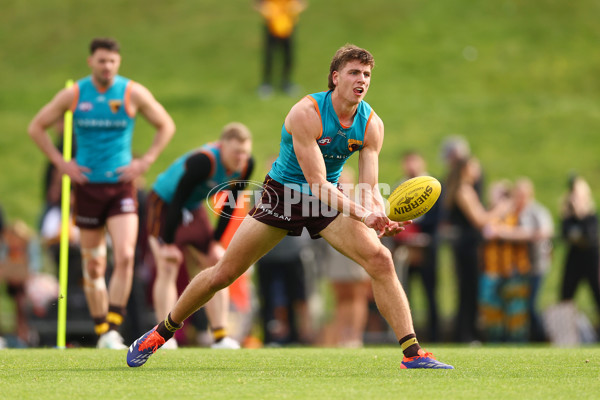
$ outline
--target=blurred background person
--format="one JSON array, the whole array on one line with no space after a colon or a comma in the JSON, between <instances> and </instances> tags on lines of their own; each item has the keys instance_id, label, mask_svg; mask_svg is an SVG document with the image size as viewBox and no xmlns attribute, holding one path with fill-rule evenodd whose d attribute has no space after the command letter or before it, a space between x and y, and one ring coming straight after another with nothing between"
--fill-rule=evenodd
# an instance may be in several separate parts
<instances>
[{"instance_id":1,"label":"blurred background person","mask_svg":"<svg viewBox=\"0 0 600 400\"><path fill-rule=\"evenodd\" d=\"M406 282L403 282L406 291L410 296L410 281L412 276L418 275L422 281L428 308L427 317L427 333L428 340L434 342L439 341L440 335L438 322L437 287L437 266L439 243L439 237L438 230L442 215L442 207L439 200L426 214L418 218L402 232L394 237L396 250L400 247L406 251L394 252L396 260L400 260L407 270ZM428 175L424 158L417 151L407 151L402 158L402 168L405 180L420 176Z\"/></svg>"},{"instance_id":2,"label":"blurred background person","mask_svg":"<svg viewBox=\"0 0 600 400\"><path fill-rule=\"evenodd\" d=\"M549 270L552 262L552 238L554 234L554 223L550 211L535 199L535 189L532 181L528 178L523 177L516 180L514 187L514 197L515 207L519 216L519 227L523 230L522 234L529 241L529 256L531 265L530 278L530 293L528 305L530 320L530 340L538 342L547 340L543 325L537 309L537 302L543 279Z\"/></svg>"},{"instance_id":3,"label":"blurred background person","mask_svg":"<svg viewBox=\"0 0 600 400\"><path fill-rule=\"evenodd\" d=\"M471 155L470 146L467 140L463 137L459 135L451 135L446 137L442 143L441 150L441 157L448 170L452 170L456 166L458 162L467 159Z\"/></svg>"},{"instance_id":4,"label":"blurred background person","mask_svg":"<svg viewBox=\"0 0 600 400\"><path fill-rule=\"evenodd\" d=\"M28 299L26 293L26 285L32 273L38 272L41 268L41 263L39 243L33 230L22 220L16 220L3 228L1 244L2 248L0 252L0 281L5 282L8 294L14 302L14 329L17 340L13 347L25 347L29 345L31 340L28 318Z\"/></svg>"},{"instance_id":5,"label":"blurred background person","mask_svg":"<svg viewBox=\"0 0 600 400\"><path fill-rule=\"evenodd\" d=\"M248 178L252 174L254 163L251 153L252 143L251 132L246 126L238 122L231 122L224 127L218 140L188 152L178 158L163 172L156 179L147 200L147 224L148 242L156 267L156 276L153 287L153 301L157 322L161 322L178 299L177 280L185 258L190 280L200 271L217 263L224 253L220 240L230 221L239 193L246 187ZM214 339L212 347L220 349L239 349L239 343L227 335L227 326L230 301L228 288L217 292L205 307ZM216 230L212 227L203 203L206 198L221 191L230 191L233 204L228 201L220 214ZM166 348L177 348L176 338L172 338Z\"/></svg>"},{"instance_id":6,"label":"blurred background person","mask_svg":"<svg viewBox=\"0 0 600 400\"><path fill-rule=\"evenodd\" d=\"M530 289L529 275L531 267L529 253L529 241L532 236L532 231L519 228L519 214L522 210L514 202L513 190L510 182L503 180L491 184L489 199L491 209L500 206L505 202L511 202L511 206L504 211L493 216L483 230L485 240L483 247L483 268L480 279L479 304L483 332L486 340L493 342L526 342L529 338L529 312L528 308Z\"/></svg>"},{"instance_id":7,"label":"blurred background person","mask_svg":"<svg viewBox=\"0 0 600 400\"><path fill-rule=\"evenodd\" d=\"M480 180L481 172L479 161L472 157L457 161L450 171L446 183L446 194L443 200L452 234L452 240L451 244L458 283L459 301L455 326L455 340L459 342L472 342L478 340L477 321L477 307L479 284L481 229L493 219L494 211L487 211L482 203L474 185ZM506 208L506 203L502 202L502 207Z\"/></svg>"},{"instance_id":8,"label":"blurred background person","mask_svg":"<svg viewBox=\"0 0 600 400\"><path fill-rule=\"evenodd\" d=\"M305 9L307 4L304 0L258 0L255 6L264 19L265 26L264 47L264 59L262 83L258 91L260 97L263 98L269 97L273 91L273 66L278 50L281 54L282 58L281 88L287 95L294 95L297 90L296 86L292 83L291 75L293 67L294 47L294 32L300 13Z\"/></svg>"},{"instance_id":9,"label":"blurred background person","mask_svg":"<svg viewBox=\"0 0 600 400\"><path fill-rule=\"evenodd\" d=\"M560 213L562 237L567 247L567 252L564 267L561 291L561 300L566 301L573 300L576 290L582 281L587 280L591 288L598 312L600 313L599 267L600 257L598 229L598 218L590 187L586 181L580 176L573 176L568 180L569 188L562 201Z\"/></svg>"},{"instance_id":10,"label":"blurred background person","mask_svg":"<svg viewBox=\"0 0 600 400\"><path fill-rule=\"evenodd\" d=\"M118 75L121 59L119 43L112 38L94 38L89 45L90 55L87 60L91 73L69 87L62 90L35 115L28 127L29 136L60 172L69 175L73 183L73 190L76 200L74 210L76 224L79 228L85 293L90 314L95 325L98 348L127 349L118 330L125 316L133 278L134 254L138 231L137 201L132 179L145 173L168 143L175 132L175 125L170 116L148 89L136 82ZM76 157L67 163L52 141L46 130L60 119L68 109L73 112L73 125L78 147ZM155 130L154 139L142 157L135 159L131 155L132 138L137 114L141 114ZM112 240L113 272L108 287L106 283L107 261L107 248L106 231Z\"/></svg>"},{"instance_id":11,"label":"blurred background person","mask_svg":"<svg viewBox=\"0 0 600 400\"><path fill-rule=\"evenodd\" d=\"M466 138L460 135L450 135L444 139L441 149L441 158L448 172L449 173L456 168L458 164L466 160L471 157L471 151L469 143ZM473 185L480 199L482 199L482 196L484 184L484 174L479 165L479 172L474 184Z\"/></svg>"}]
</instances>

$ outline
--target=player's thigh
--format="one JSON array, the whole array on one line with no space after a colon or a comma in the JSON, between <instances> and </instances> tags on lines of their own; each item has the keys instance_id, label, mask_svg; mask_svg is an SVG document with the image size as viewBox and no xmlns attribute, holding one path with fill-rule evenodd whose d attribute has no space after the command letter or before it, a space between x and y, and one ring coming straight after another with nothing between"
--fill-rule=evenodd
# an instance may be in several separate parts
<instances>
[{"instance_id":1,"label":"player's thigh","mask_svg":"<svg viewBox=\"0 0 600 400\"><path fill-rule=\"evenodd\" d=\"M375 231L362 223L340 214L340 215L319 234L338 251L364 267L371 276L376 272L375 268L383 268L387 270L393 265L390 253L382 244Z\"/></svg>"},{"instance_id":2,"label":"player's thigh","mask_svg":"<svg viewBox=\"0 0 600 400\"><path fill-rule=\"evenodd\" d=\"M80 247L83 249L94 249L101 246L105 246L105 230L103 226L102 228L92 229L86 229L80 228Z\"/></svg>"},{"instance_id":3,"label":"player's thigh","mask_svg":"<svg viewBox=\"0 0 600 400\"><path fill-rule=\"evenodd\" d=\"M138 215L135 213L127 213L113 216L108 219L106 224L112 243L113 248L116 256L124 255L132 257L135 250L138 232Z\"/></svg>"},{"instance_id":4,"label":"player's thigh","mask_svg":"<svg viewBox=\"0 0 600 400\"><path fill-rule=\"evenodd\" d=\"M288 234L286 230L267 225L247 215L237 230L227 248L225 253L217 265L221 272L229 276L236 277L240 275L269 251Z\"/></svg>"}]
</instances>

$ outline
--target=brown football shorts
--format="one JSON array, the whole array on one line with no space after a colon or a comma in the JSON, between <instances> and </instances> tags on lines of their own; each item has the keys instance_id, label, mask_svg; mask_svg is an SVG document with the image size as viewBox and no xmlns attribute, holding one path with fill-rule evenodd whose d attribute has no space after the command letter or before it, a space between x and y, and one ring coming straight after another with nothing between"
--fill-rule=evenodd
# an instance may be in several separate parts
<instances>
[{"instance_id":1,"label":"brown football shorts","mask_svg":"<svg viewBox=\"0 0 600 400\"><path fill-rule=\"evenodd\" d=\"M320 238L319 233L329 225L340 213L314 196L299 192L276 181L267 175L263 184L263 190L260 199L249 213L255 219L268 225L287 230L289 236L300 236L305 227L313 240Z\"/></svg>"},{"instance_id":2,"label":"brown football shorts","mask_svg":"<svg viewBox=\"0 0 600 400\"><path fill-rule=\"evenodd\" d=\"M182 220L176 231L174 244L182 248L189 245L204 253L208 253L209 245L214 236L213 229L205 209L201 206L193 210L182 210ZM148 234L155 237L162 237L166 223L168 204L161 199L153 190L148 194L147 205L147 223L146 225Z\"/></svg>"},{"instance_id":3,"label":"brown football shorts","mask_svg":"<svg viewBox=\"0 0 600 400\"><path fill-rule=\"evenodd\" d=\"M136 190L132 182L120 182L116 183L96 183L74 184L74 190L75 204L74 209L75 223L79 228L86 229L96 229L104 226L108 218L121 214L134 213L138 213L138 203Z\"/></svg>"}]
</instances>

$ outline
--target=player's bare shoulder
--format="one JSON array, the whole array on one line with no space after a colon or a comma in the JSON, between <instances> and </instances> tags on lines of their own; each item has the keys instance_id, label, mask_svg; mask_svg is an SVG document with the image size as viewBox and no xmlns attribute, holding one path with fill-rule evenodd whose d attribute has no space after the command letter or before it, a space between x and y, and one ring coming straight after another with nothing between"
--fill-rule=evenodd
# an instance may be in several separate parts
<instances>
[{"instance_id":1,"label":"player's bare shoulder","mask_svg":"<svg viewBox=\"0 0 600 400\"><path fill-rule=\"evenodd\" d=\"M309 96L305 96L292 107L285 119L285 129L291 134L305 132L314 132L315 137L319 136L321 129L321 120L319 111L316 105Z\"/></svg>"},{"instance_id":2,"label":"player's bare shoulder","mask_svg":"<svg viewBox=\"0 0 600 400\"><path fill-rule=\"evenodd\" d=\"M79 90L76 84L72 86L67 88L65 88L60 90L51 101L51 105L63 111L70 109L74 106L74 103L77 99Z\"/></svg>"},{"instance_id":3,"label":"player's bare shoulder","mask_svg":"<svg viewBox=\"0 0 600 400\"><path fill-rule=\"evenodd\" d=\"M143 85L133 80L129 82L130 87L128 88L130 95L131 100L133 105L139 106L149 101L154 100L154 97L150 91Z\"/></svg>"},{"instance_id":4,"label":"player's bare shoulder","mask_svg":"<svg viewBox=\"0 0 600 400\"><path fill-rule=\"evenodd\" d=\"M378 133L383 134L384 129L384 125L383 121L375 111L373 109L372 114L372 115L370 119L367 131L367 134L372 133Z\"/></svg>"},{"instance_id":5,"label":"player's bare shoulder","mask_svg":"<svg viewBox=\"0 0 600 400\"><path fill-rule=\"evenodd\" d=\"M144 115L146 115L161 107L158 102L148 88L138 82L132 80L129 83L130 87L128 88L130 101L129 100L128 113L133 116L139 111Z\"/></svg>"},{"instance_id":6,"label":"player's bare shoulder","mask_svg":"<svg viewBox=\"0 0 600 400\"><path fill-rule=\"evenodd\" d=\"M378 149L382 145L384 136L384 125L383 120L379 117L375 111L373 111L365 133L365 146L373 146Z\"/></svg>"}]
</instances>

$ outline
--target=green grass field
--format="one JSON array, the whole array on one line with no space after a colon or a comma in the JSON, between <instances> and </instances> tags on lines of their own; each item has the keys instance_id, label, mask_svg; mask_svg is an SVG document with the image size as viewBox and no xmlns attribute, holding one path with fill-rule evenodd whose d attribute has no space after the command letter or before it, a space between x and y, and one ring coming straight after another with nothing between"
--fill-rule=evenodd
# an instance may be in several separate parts
<instances>
[{"instance_id":1,"label":"green grass field","mask_svg":"<svg viewBox=\"0 0 600 400\"><path fill-rule=\"evenodd\" d=\"M563 349L522 347L437 347L433 349L439 359L454 364L454 371L403 371L398 368L402 353L398 347L376 347L356 350L295 348L230 351L217 351L205 349L181 349L177 351L160 351L141 368L128 368L125 363L125 351L82 349L58 350L8 350L0 352L0 399L88 399L95 398L118 399L145 399L166 398L189 399L489 399L597 399L600 388L600 348Z\"/></svg>"}]
</instances>

